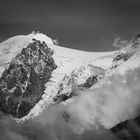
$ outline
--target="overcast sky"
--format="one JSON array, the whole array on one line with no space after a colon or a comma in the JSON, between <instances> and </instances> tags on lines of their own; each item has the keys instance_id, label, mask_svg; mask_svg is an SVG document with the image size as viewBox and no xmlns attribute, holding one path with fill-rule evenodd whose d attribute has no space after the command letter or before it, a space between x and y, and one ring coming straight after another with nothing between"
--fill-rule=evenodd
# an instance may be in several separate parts
<instances>
[{"instance_id":1,"label":"overcast sky","mask_svg":"<svg viewBox=\"0 0 140 140\"><path fill-rule=\"evenodd\" d=\"M59 43L63 46L91 51L105 51L112 50L111 42L112 42L115 36L119 36L123 39L128 39L134 36L135 34L140 33L140 0L79 0L21 0L0 0L0 38L5 39L12 36L22 34L30 34L33 30L42 32L53 38L57 38Z\"/></svg>"}]
</instances>

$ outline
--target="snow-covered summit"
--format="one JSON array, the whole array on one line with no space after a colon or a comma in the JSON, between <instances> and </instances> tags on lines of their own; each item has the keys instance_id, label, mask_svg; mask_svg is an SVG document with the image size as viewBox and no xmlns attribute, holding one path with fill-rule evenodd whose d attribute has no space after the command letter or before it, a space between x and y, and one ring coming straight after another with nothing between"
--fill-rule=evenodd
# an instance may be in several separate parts
<instances>
[{"instance_id":1,"label":"snow-covered summit","mask_svg":"<svg viewBox=\"0 0 140 140\"><path fill-rule=\"evenodd\" d=\"M125 72L125 69L133 66L135 61L137 60L139 66L139 36L132 41L123 48L117 51L109 52L90 52L82 51L71 49L56 45L53 40L44 34L40 33L34 33L34 32L28 35L22 35L13 37L1 43L0 44L0 99L1 97L0 103L1 107L0 110L15 117L22 118L22 120L37 116L41 112L50 104L55 103L59 103L64 101L72 97L72 91L78 88L94 88L94 85L103 79L108 75L117 71L121 73L122 71Z\"/></svg>"}]
</instances>

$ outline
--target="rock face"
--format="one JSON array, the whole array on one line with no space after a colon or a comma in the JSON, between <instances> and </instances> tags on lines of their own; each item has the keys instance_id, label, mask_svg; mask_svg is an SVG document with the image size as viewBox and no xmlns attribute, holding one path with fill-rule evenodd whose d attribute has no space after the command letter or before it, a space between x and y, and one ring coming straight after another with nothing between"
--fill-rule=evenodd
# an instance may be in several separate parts
<instances>
[{"instance_id":1,"label":"rock face","mask_svg":"<svg viewBox=\"0 0 140 140\"><path fill-rule=\"evenodd\" d=\"M116 68L116 67L126 61L132 56L133 56L134 53L132 52L117 52L113 60L113 64L112 68Z\"/></svg>"},{"instance_id":2,"label":"rock face","mask_svg":"<svg viewBox=\"0 0 140 140\"><path fill-rule=\"evenodd\" d=\"M9 66L3 73L0 79L0 110L6 114L9 114L15 117L19 118L24 116L27 115L30 110L40 99L44 91L44 84L50 79L52 71L57 67L52 57L53 53L53 52L45 43L45 42L41 43L41 42L33 38L33 42L28 45L27 47L22 49L21 53L17 54L15 58L12 61Z\"/></svg>"},{"instance_id":3,"label":"rock face","mask_svg":"<svg viewBox=\"0 0 140 140\"><path fill-rule=\"evenodd\" d=\"M129 120L125 121L120 123L111 129L111 130L119 139L124 140L139 140L140 138L140 116L135 119L131 120Z\"/></svg>"}]
</instances>

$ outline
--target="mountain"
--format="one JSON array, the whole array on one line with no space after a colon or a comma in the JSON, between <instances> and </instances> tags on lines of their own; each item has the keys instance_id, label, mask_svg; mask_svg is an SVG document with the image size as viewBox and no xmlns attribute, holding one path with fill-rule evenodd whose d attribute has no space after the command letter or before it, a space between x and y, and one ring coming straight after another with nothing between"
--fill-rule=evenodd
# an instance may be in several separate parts
<instances>
[{"instance_id":1,"label":"mountain","mask_svg":"<svg viewBox=\"0 0 140 140\"><path fill-rule=\"evenodd\" d=\"M140 36L138 35L125 46L117 51L107 52L89 52L76 50L63 47L58 45L58 42L50 38L46 35L41 33L35 32L28 35L22 35L13 37L1 43L0 44L0 111L7 115L11 115L15 118L20 118L20 120L25 120L39 115L45 108L51 104L57 104L62 102L66 102L71 99L74 95L73 91L77 89L92 89L100 86L106 82L108 77L117 74L124 75L127 70L134 69L140 66L140 48ZM120 126L115 126L111 129L116 135L121 131Z\"/></svg>"},{"instance_id":2,"label":"mountain","mask_svg":"<svg viewBox=\"0 0 140 140\"><path fill-rule=\"evenodd\" d=\"M52 39L43 34L39 33L33 33L26 36L16 36L9 39L1 43L0 44L0 99L0 110L6 114L11 115L14 117L19 118L26 116L33 116L38 115L39 111L43 110L44 107L54 102L60 102L67 99L71 94L74 87L83 87L88 88L90 87L105 75L106 71L112 66L114 52L101 53L87 52L70 49L55 45Z\"/></svg>"}]
</instances>

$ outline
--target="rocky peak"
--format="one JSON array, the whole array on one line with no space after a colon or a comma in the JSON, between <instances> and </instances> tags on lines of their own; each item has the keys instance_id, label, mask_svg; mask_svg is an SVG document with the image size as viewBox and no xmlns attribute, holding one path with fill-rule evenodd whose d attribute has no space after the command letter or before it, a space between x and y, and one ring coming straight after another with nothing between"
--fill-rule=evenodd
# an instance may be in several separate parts
<instances>
[{"instance_id":1,"label":"rocky peak","mask_svg":"<svg viewBox=\"0 0 140 140\"><path fill-rule=\"evenodd\" d=\"M44 89L44 84L51 78L51 74L54 69L56 69L56 66L54 61L52 57L53 53L53 51L49 48L48 47L45 42L40 42L39 40L33 39L33 42L28 45L27 47L22 49L21 52L14 57L9 66L3 73L0 79L0 110L4 112L5 114L9 114L15 117L22 117L26 115L27 115L30 110L40 99L43 93Z\"/></svg>"}]
</instances>

